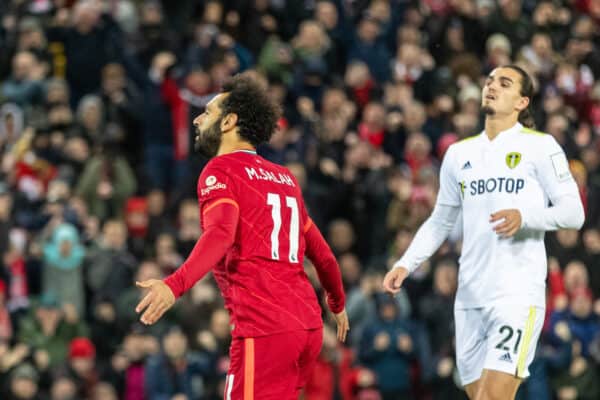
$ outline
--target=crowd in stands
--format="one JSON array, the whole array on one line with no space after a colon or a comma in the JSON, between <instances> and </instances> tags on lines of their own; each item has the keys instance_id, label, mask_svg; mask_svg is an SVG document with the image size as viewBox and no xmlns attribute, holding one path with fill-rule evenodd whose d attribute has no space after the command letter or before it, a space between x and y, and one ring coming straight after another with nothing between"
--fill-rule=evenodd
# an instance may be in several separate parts
<instances>
[{"instance_id":1,"label":"crowd in stands","mask_svg":"<svg viewBox=\"0 0 600 400\"><path fill-rule=\"evenodd\" d=\"M546 321L529 379L520 387L519 400L592 400L600 397L600 2L593 0L245 0L4 0L0 2L0 368L1 400L213 400L222 399L230 338L229 318L211 275L197 283L157 325L143 326L133 308L144 294L133 282L167 276L184 261L201 233L195 182L207 161L193 151L194 130L191 123L228 77L246 70L262 82L284 109L271 142L257 150L265 158L287 166L301 183L310 214L338 258L344 282L351 328L347 344L337 343L330 314L322 313L326 323L322 353L303 396L307 400L464 399L454 362L453 300L456 290L462 226L458 226L438 252L408 279L404 290L394 299L382 293L382 276L407 247L419 225L428 217L436 200L439 166L450 144L481 132L480 93L485 77L497 66L516 62L534 77L533 115L537 129L553 136L564 148L585 207L586 222L581 232L565 230L547 234L548 286ZM320 298L324 297L309 261L305 268Z\"/></svg>"}]
</instances>

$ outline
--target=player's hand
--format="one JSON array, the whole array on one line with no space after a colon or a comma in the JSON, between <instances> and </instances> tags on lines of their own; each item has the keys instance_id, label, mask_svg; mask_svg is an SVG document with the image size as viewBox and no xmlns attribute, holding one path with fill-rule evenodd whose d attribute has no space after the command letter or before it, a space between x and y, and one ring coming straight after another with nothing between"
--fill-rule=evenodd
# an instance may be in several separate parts
<instances>
[{"instance_id":1,"label":"player's hand","mask_svg":"<svg viewBox=\"0 0 600 400\"><path fill-rule=\"evenodd\" d=\"M340 312L341 313L334 314L337 326L337 339L341 342L345 342L347 334L347 332L350 330L348 317L345 309Z\"/></svg>"},{"instance_id":2,"label":"player's hand","mask_svg":"<svg viewBox=\"0 0 600 400\"><path fill-rule=\"evenodd\" d=\"M522 224L522 217L520 211L516 209L504 209L491 214L489 222L493 224L498 221L504 220L493 228L497 234L506 238L511 237L521 228Z\"/></svg>"},{"instance_id":3,"label":"player's hand","mask_svg":"<svg viewBox=\"0 0 600 400\"><path fill-rule=\"evenodd\" d=\"M403 282L405 280L409 273L408 269L401 267L391 269L386 275L383 280L383 287L386 292L393 295L397 294L399 292Z\"/></svg>"},{"instance_id":4,"label":"player's hand","mask_svg":"<svg viewBox=\"0 0 600 400\"><path fill-rule=\"evenodd\" d=\"M145 310L140 319L142 323L149 325L153 324L160 319L165 312L172 307L175 302L175 296L169 287L161 280L155 279L152 279L141 282L136 282L136 287L149 289L148 293L143 298L136 307L136 312L139 313Z\"/></svg>"}]
</instances>

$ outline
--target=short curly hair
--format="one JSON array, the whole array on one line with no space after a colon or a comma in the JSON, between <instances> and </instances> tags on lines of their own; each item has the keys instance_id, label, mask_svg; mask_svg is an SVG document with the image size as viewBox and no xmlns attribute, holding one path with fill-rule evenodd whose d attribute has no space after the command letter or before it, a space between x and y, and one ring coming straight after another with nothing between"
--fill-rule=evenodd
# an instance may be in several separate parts
<instances>
[{"instance_id":1,"label":"short curly hair","mask_svg":"<svg viewBox=\"0 0 600 400\"><path fill-rule=\"evenodd\" d=\"M238 116L237 126L239 135L254 146L264 143L269 141L277 125L277 122L281 113L280 108L269 96L266 89L251 74L243 73L231 77L223 86L222 92L228 94L220 104L222 113L222 117L232 112Z\"/></svg>"}]
</instances>

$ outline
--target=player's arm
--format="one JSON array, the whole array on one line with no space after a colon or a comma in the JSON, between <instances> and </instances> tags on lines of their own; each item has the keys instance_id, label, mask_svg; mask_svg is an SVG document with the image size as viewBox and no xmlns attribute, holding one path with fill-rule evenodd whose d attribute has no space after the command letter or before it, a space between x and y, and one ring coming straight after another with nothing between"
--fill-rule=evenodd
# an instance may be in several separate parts
<instances>
[{"instance_id":1,"label":"player's arm","mask_svg":"<svg viewBox=\"0 0 600 400\"><path fill-rule=\"evenodd\" d=\"M585 219L583 206L577 185L570 172L569 165L563 150L553 137L548 134L548 149L540 161L536 169L541 184L552 203L552 207L533 209L529 209L525 207L521 210L524 228L547 231L561 229L581 229Z\"/></svg>"},{"instance_id":2,"label":"player's arm","mask_svg":"<svg viewBox=\"0 0 600 400\"><path fill-rule=\"evenodd\" d=\"M203 206L202 217L204 221L204 231L186 260L176 271L162 281L158 280L151 280L137 283L138 287L151 288L149 292L135 308L138 313L146 309L140 320L146 324L153 324L174 304L175 300L192 287L196 282L204 277L225 255L234 242L239 218L239 207L235 201L227 198L221 198Z\"/></svg>"},{"instance_id":3,"label":"player's arm","mask_svg":"<svg viewBox=\"0 0 600 400\"><path fill-rule=\"evenodd\" d=\"M524 204L515 209L500 210L491 215L490 222L501 220L505 220L494 228L496 232L507 237L514 235L520 228L542 231L550 231L560 229L580 229L584 222L585 217L583 207L577 186L570 172L568 162L562 149L552 136L546 135L545 140L547 140L544 153L536 164L536 172L541 186L552 203L552 207L536 208Z\"/></svg>"},{"instance_id":4,"label":"player's arm","mask_svg":"<svg viewBox=\"0 0 600 400\"><path fill-rule=\"evenodd\" d=\"M316 225L315 225L309 217L304 229L304 234L306 245L306 254L315 267L321 284L326 292L326 298L328 306L334 315L337 323L337 336L340 341L345 341L346 335L349 328L348 320L345 309L345 295L340 270L336 258Z\"/></svg>"},{"instance_id":5,"label":"player's arm","mask_svg":"<svg viewBox=\"0 0 600 400\"><path fill-rule=\"evenodd\" d=\"M450 146L444 158L440 171L440 187L435 207L431 215L418 230L410 245L404 254L394 265L384 278L383 285L386 292L393 294L398 293L404 279L424 261L433 255L449 235L458 217L461 207L460 187L454 173L454 146Z\"/></svg>"}]
</instances>

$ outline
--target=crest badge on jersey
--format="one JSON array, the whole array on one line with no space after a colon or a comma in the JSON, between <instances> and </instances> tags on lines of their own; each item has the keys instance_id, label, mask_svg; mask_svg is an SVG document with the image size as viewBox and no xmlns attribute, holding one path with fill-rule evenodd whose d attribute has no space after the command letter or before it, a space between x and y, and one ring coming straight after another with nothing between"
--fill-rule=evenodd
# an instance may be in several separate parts
<instances>
[{"instance_id":1,"label":"crest badge on jersey","mask_svg":"<svg viewBox=\"0 0 600 400\"><path fill-rule=\"evenodd\" d=\"M507 165L510 169L514 169L520 163L521 159L521 153L515 152L511 152L506 155L505 161L506 160Z\"/></svg>"}]
</instances>

